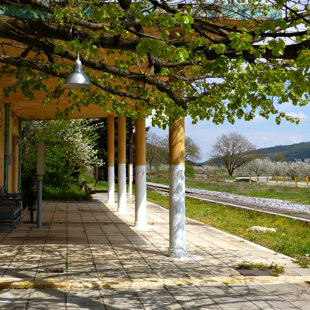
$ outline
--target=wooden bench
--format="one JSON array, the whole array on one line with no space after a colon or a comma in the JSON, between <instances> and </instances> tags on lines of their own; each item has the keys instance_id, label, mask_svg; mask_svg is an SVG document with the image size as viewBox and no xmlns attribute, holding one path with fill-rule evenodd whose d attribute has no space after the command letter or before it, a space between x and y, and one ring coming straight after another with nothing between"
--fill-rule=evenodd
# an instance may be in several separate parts
<instances>
[{"instance_id":1,"label":"wooden bench","mask_svg":"<svg viewBox=\"0 0 310 310\"><path fill-rule=\"evenodd\" d=\"M0 188L0 223L6 224L10 224L11 232L15 227L16 225L20 223L22 210L22 202L20 194L17 193L7 194L3 188Z\"/></svg>"},{"instance_id":2,"label":"wooden bench","mask_svg":"<svg viewBox=\"0 0 310 310\"><path fill-rule=\"evenodd\" d=\"M2 201L0 203L0 223L7 224L9 224L12 232L16 225L20 223L21 218L22 206L18 205L14 202Z\"/></svg>"}]
</instances>

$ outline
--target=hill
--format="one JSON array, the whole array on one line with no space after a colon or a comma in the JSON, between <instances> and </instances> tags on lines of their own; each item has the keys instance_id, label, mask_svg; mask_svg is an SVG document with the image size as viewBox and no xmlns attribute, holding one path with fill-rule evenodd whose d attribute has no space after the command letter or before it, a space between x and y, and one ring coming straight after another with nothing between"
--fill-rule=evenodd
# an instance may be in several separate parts
<instances>
[{"instance_id":1,"label":"hill","mask_svg":"<svg viewBox=\"0 0 310 310\"><path fill-rule=\"evenodd\" d=\"M267 148L263 148L256 150L260 153L265 154L272 159L276 159L282 153L285 157L286 161L294 161L295 159L299 160L303 160L307 158L310 158L310 142L303 142L301 143L294 144L288 145L281 145Z\"/></svg>"},{"instance_id":2,"label":"hill","mask_svg":"<svg viewBox=\"0 0 310 310\"><path fill-rule=\"evenodd\" d=\"M303 160L307 158L310 158L310 142L301 142L303 143L299 143L288 145L281 145L272 147L256 149L258 153L266 155L268 157L273 160L283 160L281 159L288 161ZM202 166L206 164L212 164L214 160L208 160L198 164L196 162L195 165L197 165Z\"/></svg>"}]
</instances>

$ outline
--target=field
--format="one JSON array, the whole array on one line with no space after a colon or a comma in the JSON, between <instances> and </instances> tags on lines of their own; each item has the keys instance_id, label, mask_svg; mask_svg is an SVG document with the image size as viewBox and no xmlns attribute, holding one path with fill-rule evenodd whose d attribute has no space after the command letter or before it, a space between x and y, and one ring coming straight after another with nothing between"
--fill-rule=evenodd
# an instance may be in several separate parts
<instances>
[{"instance_id":1,"label":"field","mask_svg":"<svg viewBox=\"0 0 310 310\"><path fill-rule=\"evenodd\" d=\"M194 219L221 230L235 235L294 258L301 266L306 267L310 264L310 224L279 216L275 216L247 210L237 209L213 203L204 202L191 198L186 198L186 216ZM260 197L284 199L303 203L310 204L310 189L304 188L296 188L277 186L255 185L247 183L228 183L221 181L207 180L203 181L201 180L187 179L186 184L187 187L229 192L243 195ZM153 190L148 189L147 199L169 209L169 198ZM276 229L276 232L260 233L262 232L253 232L248 229L252 226L262 226ZM150 181L164 184L168 184L168 179L164 177L149 177L147 181Z\"/></svg>"},{"instance_id":2,"label":"field","mask_svg":"<svg viewBox=\"0 0 310 310\"><path fill-rule=\"evenodd\" d=\"M310 188L303 188L288 186L285 187L279 184L278 186L273 185L273 186L268 185L244 182L227 182L223 179L217 178L211 178L203 180L204 179L197 180L193 178L186 178L186 188L194 188L211 190L231 193L254 197L259 197L280 199L292 201L305 204L310 204ZM151 182L165 184L169 184L169 179L161 175L160 177L156 176L148 176L148 181Z\"/></svg>"},{"instance_id":3,"label":"field","mask_svg":"<svg viewBox=\"0 0 310 310\"><path fill-rule=\"evenodd\" d=\"M279 216L275 216L258 212L232 208L214 203L203 202L192 198L186 198L186 216L194 219L221 230L248 240L294 258L301 266L306 267L310 264L310 224ZM203 180L196 180L192 178L186 178L186 187L197 188L228 192L250 196L284 199L303 203L310 204L310 189L292 187L257 185L246 183L236 183L226 182L222 179L214 178ZM160 194L154 190L148 189L147 194L147 199L166 208L169 208L169 198ZM276 232L263 233L249 231L250 226L260 226L272 228L276 228ZM148 181L165 184L169 183L167 176L161 174L160 177L148 176ZM99 191L107 191L107 182L102 181L96 184L91 184Z\"/></svg>"}]
</instances>

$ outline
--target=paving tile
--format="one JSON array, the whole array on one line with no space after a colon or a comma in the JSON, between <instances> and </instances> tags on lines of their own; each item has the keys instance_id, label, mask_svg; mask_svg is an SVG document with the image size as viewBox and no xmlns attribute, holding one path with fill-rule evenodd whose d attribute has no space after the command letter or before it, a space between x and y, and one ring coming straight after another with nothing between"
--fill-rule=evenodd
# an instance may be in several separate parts
<instances>
[{"instance_id":1,"label":"paving tile","mask_svg":"<svg viewBox=\"0 0 310 310\"><path fill-rule=\"evenodd\" d=\"M137 294L142 303L146 310L147 309L182 309L182 306L178 303L177 303L175 298L168 292L166 288L162 287L161 288L151 289L141 289L137 290Z\"/></svg>"},{"instance_id":2,"label":"paving tile","mask_svg":"<svg viewBox=\"0 0 310 310\"><path fill-rule=\"evenodd\" d=\"M282 309L309 309L310 295L308 284L277 283L276 277L269 283L247 283L231 284L227 283L232 275L239 275L231 266L241 263L268 263L272 261L285 267L287 276L310 276L309 269L302 269L290 260L207 226L188 220L187 229L187 246L189 257L183 260L176 260L167 256L169 241L168 211L150 204L148 210L150 227L143 229L134 229L134 203L128 204L128 214L116 215L117 205L107 206L100 202L107 199L107 194L98 194L96 202L85 203L57 202L44 202L43 217L44 226L41 230L30 224L22 224L12 233L0 232L0 279L14 281L31 280L41 281L48 278L50 283L55 282L80 287L67 291L62 288L47 289L3 289L0 293L0 309L61 309L236 309ZM210 279L216 282L207 284ZM56 272L58 268L64 272Z\"/></svg>"},{"instance_id":3,"label":"paving tile","mask_svg":"<svg viewBox=\"0 0 310 310\"><path fill-rule=\"evenodd\" d=\"M20 309L26 309L26 306L30 290L20 290L8 289L4 289L0 291L0 309L6 309L11 310Z\"/></svg>"},{"instance_id":4,"label":"paving tile","mask_svg":"<svg viewBox=\"0 0 310 310\"><path fill-rule=\"evenodd\" d=\"M98 289L93 290L87 289L83 290L75 290L71 291L66 294L66 301L67 299L66 305L67 309L105 309L104 304L103 304L100 292Z\"/></svg>"},{"instance_id":5,"label":"paving tile","mask_svg":"<svg viewBox=\"0 0 310 310\"><path fill-rule=\"evenodd\" d=\"M32 310L36 309L40 310L49 309L59 309L59 310L63 309L65 310L66 308L65 293L59 290L55 289L43 289L41 290L37 289L33 289L30 293L29 299L28 302L26 309Z\"/></svg>"}]
</instances>

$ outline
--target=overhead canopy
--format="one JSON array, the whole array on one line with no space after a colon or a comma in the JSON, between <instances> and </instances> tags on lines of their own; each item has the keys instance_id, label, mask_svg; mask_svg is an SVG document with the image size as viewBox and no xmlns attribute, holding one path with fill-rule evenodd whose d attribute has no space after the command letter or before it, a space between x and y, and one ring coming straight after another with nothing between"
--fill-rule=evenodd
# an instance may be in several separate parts
<instances>
[{"instance_id":1,"label":"overhead canopy","mask_svg":"<svg viewBox=\"0 0 310 310\"><path fill-rule=\"evenodd\" d=\"M62 101L53 100L45 105L42 103L46 95L46 93L42 91L35 92L33 99L30 99L23 94L21 90L16 90L16 93L10 93L9 97L6 97L3 92L0 92L0 98L1 102L9 104L11 112L20 119L29 120L51 120L57 118L58 112L60 111L64 112L66 108L70 109L71 105L68 101L68 97L64 96L61 97ZM101 118L106 117L109 115L113 115L113 113L105 111L106 110L96 104L92 104L87 106L83 105L75 109L65 116L65 118ZM0 79L0 85L3 87L13 84L7 78L5 79ZM51 86L58 82L56 79L51 79L49 82Z\"/></svg>"},{"instance_id":2,"label":"overhead canopy","mask_svg":"<svg viewBox=\"0 0 310 310\"><path fill-rule=\"evenodd\" d=\"M0 99L12 105L11 110L20 118L28 119L32 118L47 119L55 118L55 112L69 109L65 117L99 117L107 115L107 111L136 118L141 116L140 109L135 109L135 105L142 107L145 116L153 115L153 123L164 126L170 125L181 117L190 116L194 121L205 120L221 123L227 120L232 123L237 119L252 120L258 114L266 118L274 114L278 122L286 116L276 107L272 98L277 97L277 104L286 103L289 99L295 104L308 99L308 89L300 89L300 85L308 85L308 70L303 70L307 61L300 61L307 57L309 42L304 31L290 32L290 23L303 25L305 20L299 16L296 23L295 9L283 5L290 14L283 18L282 6L275 4L266 6L254 1L232 1L227 5L223 2L210 4L202 2L187 3L151 0L143 1L110 1L104 4L98 0L90 2L70 1L51 1L11 0L2 2L0 13L0 35L1 41L0 62L11 68L18 68L15 91ZM64 80L72 70L78 54L85 71L92 83L92 91L81 90L82 96L64 88ZM298 36L299 44L289 44L282 37L293 38ZM46 108L42 106L44 89L48 99ZM71 104L82 111L71 114ZM3 87L14 81L0 80ZM28 90L34 94L28 99L24 96ZM51 92L52 78L58 79ZM15 72L9 72L6 76L14 77ZM14 53L3 52L11 47ZM299 68L297 79L297 71L290 68ZM289 88L286 81L291 81Z\"/></svg>"}]
</instances>

